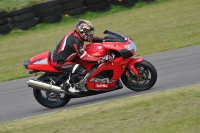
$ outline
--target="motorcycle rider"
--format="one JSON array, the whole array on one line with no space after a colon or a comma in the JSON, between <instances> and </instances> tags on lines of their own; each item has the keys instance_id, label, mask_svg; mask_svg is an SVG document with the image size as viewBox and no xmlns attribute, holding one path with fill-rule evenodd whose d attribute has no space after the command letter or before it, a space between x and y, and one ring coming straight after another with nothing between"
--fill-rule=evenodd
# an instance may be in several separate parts
<instances>
[{"instance_id":1,"label":"motorcycle rider","mask_svg":"<svg viewBox=\"0 0 200 133\"><path fill-rule=\"evenodd\" d=\"M82 66L78 64L72 62L79 56L79 58L85 61L93 62L97 62L101 61L101 59L88 54L84 49L84 41L91 42L101 42L104 40L103 39L98 37L94 37L94 27L90 21L86 20L79 20L74 30L66 34L62 39L57 45L54 51L53 56L53 63L54 67L65 72L70 73L71 73L70 80L65 82L61 87L65 90L68 91L73 92L77 92L81 91L79 90L72 85L77 83L85 76L87 72L84 66ZM72 84L71 88L70 84Z\"/></svg>"}]
</instances>

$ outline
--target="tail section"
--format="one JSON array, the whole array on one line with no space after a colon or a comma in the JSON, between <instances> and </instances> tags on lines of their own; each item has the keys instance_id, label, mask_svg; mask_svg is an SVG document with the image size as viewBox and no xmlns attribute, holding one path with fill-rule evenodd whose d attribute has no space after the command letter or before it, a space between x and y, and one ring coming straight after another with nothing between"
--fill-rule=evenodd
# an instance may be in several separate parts
<instances>
[{"instance_id":1,"label":"tail section","mask_svg":"<svg viewBox=\"0 0 200 133\"><path fill-rule=\"evenodd\" d=\"M48 51L41 53L35 56L34 56L28 60L25 60L24 63L25 68L28 69L36 71L52 72L61 72L57 70L56 70L52 64L51 63L51 53Z\"/></svg>"}]
</instances>

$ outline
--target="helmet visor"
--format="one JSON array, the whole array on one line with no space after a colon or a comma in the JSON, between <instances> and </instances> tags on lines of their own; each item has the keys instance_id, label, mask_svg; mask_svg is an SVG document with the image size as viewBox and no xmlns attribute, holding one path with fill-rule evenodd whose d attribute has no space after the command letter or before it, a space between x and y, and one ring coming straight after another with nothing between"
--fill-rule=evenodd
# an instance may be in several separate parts
<instances>
[{"instance_id":1,"label":"helmet visor","mask_svg":"<svg viewBox=\"0 0 200 133\"><path fill-rule=\"evenodd\" d=\"M91 37L95 36L94 35L94 30L88 30L86 34Z\"/></svg>"}]
</instances>

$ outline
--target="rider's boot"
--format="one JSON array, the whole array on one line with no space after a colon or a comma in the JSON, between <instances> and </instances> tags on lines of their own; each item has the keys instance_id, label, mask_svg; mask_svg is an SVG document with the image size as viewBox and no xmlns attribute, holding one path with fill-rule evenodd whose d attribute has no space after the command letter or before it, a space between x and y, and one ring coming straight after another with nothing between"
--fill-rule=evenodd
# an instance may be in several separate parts
<instances>
[{"instance_id":1,"label":"rider's boot","mask_svg":"<svg viewBox=\"0 0 200 133\"><path fill-rule=\"evenodd\" d=\"M73 93L77 93L81 91L82 91L79 84L79 80L80 82L82 78L83 79L87 72L85 68L80 66L74 71L76 72L72 72L69 76L69 77L65 84L63 84L63 89L68 90L68 91Z\"/></svg>"},{"instance_id":2,"label":"rider's boot","mask_svg":"<svg viewBox=\"0 0 200 133\"><path fill-rule=\"evenodd\" d=\"M70 92L75 93L79 93L81 91L77 89L75 85L71 85L71 87L67 90Z\"/></svg>"},{"instance_id":3,"label":"rider's boot","mask_svg":"<svg viewBox=\"0 0 200 133\"><path fill-rule=\"evenodd\" d=\"M79 85L79 81L83 78L83 75L79 74L72 74L70 77L69 84L70 82L71 86L69 89L70 92L80 92L81 90Z\"/></svg>"},{"instance_id":4,"label":"rider's boot","mask_svg":"<svg viewBox=\"0 0 200 133\"><path fill-rule=\"evenodd\" d=\"M61 85L61 89L67 91L68 91L70 87L70 85L71 84L67 83L67 81L65 82Z\"/></svg>"},{"instance_id":5,"label":"rider's boot","mask_svg":"<svg viewBox=\"0 0 200 133\"><path fill-rule=\"evenodd\" d=\"M77 90L75 86L69 84L69 83L66 82L61 85L61 89L62 89L69 92L76 93L80 92L81 91Z\"/></svg>"},{"instance_id":6,"label":"rider's boot","mask_svg":"<svg viewBox=\"0 0 200 133\"><path fill-rule=\"evenodd\" d=\"M75 85L74 85L72 81L74 81L70 79L71 76L68 77L70 78L66 80L66 82L61 85L61 89L62 89L69 92L76 93L80 92L80 90L77 90Z\"/></svg>"}]
</instances>

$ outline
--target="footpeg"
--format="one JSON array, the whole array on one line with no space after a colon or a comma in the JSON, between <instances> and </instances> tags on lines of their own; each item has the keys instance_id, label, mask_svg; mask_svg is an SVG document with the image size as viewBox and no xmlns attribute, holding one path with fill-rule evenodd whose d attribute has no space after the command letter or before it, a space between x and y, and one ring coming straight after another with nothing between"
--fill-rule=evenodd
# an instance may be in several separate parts
<instances>
[{"instance_id":1,"label":"footpeg","mask_svg":"<svg viewBox=\"0 0 200 133\"><path fill-rule=\"evenodd\" d=\"M62 84L61 89L66 90L64 91L68 91L69 87L70 89L70 84L65 82L65 83Z\"/></svg>"}]
</instances>

